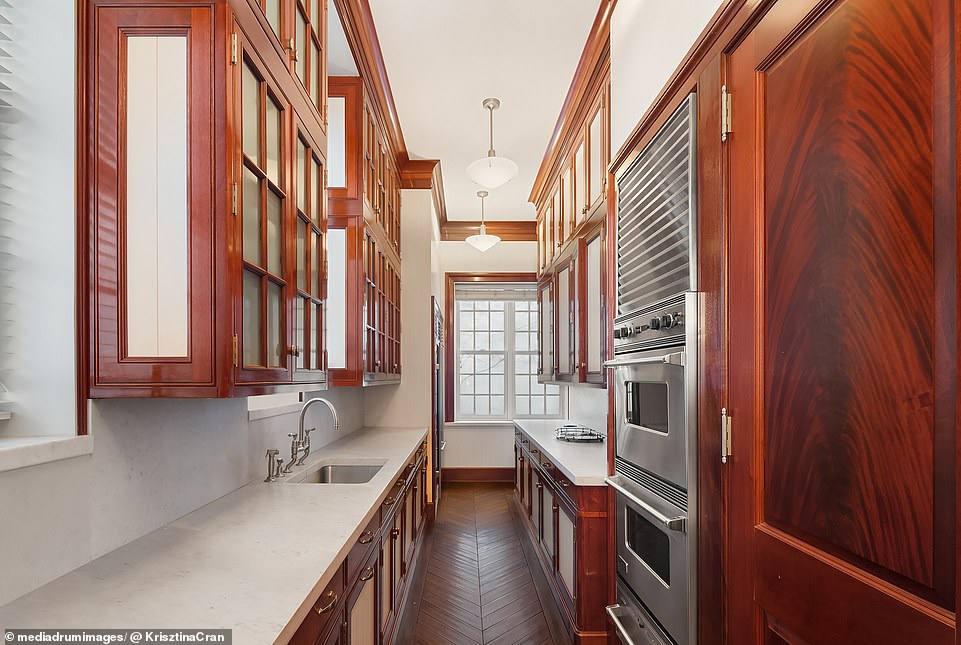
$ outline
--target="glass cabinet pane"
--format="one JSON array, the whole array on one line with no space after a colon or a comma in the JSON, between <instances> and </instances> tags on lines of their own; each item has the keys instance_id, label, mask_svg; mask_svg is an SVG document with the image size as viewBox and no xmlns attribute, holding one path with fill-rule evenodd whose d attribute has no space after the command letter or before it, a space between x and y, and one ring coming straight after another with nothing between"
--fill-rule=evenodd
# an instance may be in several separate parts
<instances>
[{"instance_id":1,"label":"glass cabinet pane","mask_svg":"<svg viewBox=\"0 0 961 645\"><path fill-rule=\"evenodd\" d=\"M298 210L305 213L307 208L306 203L307 188L306 165L307 150L302 140L298 139L297 149L296 170L296 205Z\"/></svg>"},{"instance_id":2,"label":"glass cabinet pane","mask_svg":"<svg viewBox=\"0 0 961 645\"><path fill-rule=\"evenodd\" d=\"M267 194L267 269L269 273L278 276L282 274L282 216L281 199L272 189L268 188Z\"/></svg>"},{"instance_id":3,"label":"glass cabinet pane","mask_svg":"<svg viewBox=\"0 0 961 645\"><path fill-rule=\"evenodd\" d=\"M269 23L275 34L279 37L280 35L280 0L265 0L265 13Z\"/></svg>"},{"instance_id":4,"label":"glass cabinet pane","mask_svg":"<svg viewBox=\"0 0 961 645\"><path fill-rule=\"evenodd\" d=\"M311 180L310 184L311 188L311 211L310 216L315 225L319 226L322 209L321 194L321 186L323 182L323 177L320 165L316 157L311 156Z\"/></svg>"},{"instance_id":5,"label":"glass cabinet pane","mask_svg":"<svg viewBox=\"0 0 961 645\"><path fill-rule=\"evenodd\" d=\"M306 358L305 348L306 330L307 326L306 321L306 300L301 297L297 297L295 305L295 343L299 350L296 359L296 367L304 370Z\"/></svg>"},{"instance_id":6,"label":"glass cabinet pane","mask_svg":"<svg viewBox=\"0 0 961 645\"><path fill-rule=\"evenodd\" d=\"M602 268L601 263L601 236L597 236L588 243L587 248L586 268L587 274L587 320L586 324L587 344L587 371L593 373L601 372L601 291L604 286L601 281Z\"/></svg>"},{"instance_id":7,"label":"glass cabinet pane","mask_svg":"<svg viewBox=\"0 0 961 645\"><path fill-rule=\"evenodd\" d=\"M309 247L310 251L310 279L308 287L309 292L316 296L320 296L320 270L320 235L311 230L310 234L311 242Z\"/></svg>"},{"instance_id":8,"label":"glass cabinet pane","mask_svg":"<svg viewBox=\"0 0 961 645\"><path fill-rule=\"evenodd\" d=\"M306 260L306 249L307 227L306 223L298 219L297 224L296 249L297 261L297 288L302 291L307 291Z\"/></svg>"},{"instance_id":9,"label":"glass cabinet pane","mask_svg":"<svg viewBox=\"0 0 961 645\"><path fill-rule=\"evenodd\" d=\"M242 200L243 222L243 256L245 260L257 265L261 265L261 196L259 179L252 171L245 167L243 173L243 193Z\"/></svg>"},{"instance_id":10,"label":"glass cabinet pane","mask_svg":"<svg viewBox=\"0 0 961 645\"><path fill-rule=\"evenodd\" d=\"M572 175L570 165L563 172L561 180L562 194L563 224L563 233L559 238L559 242L563 243L570 237L574 220L574 201Z\"/></svg>"},{"instance_id":11,"label":"glass cabinet pane","mask_svg":"<svg viewBox=\"0 0 961 645\"><path fill-rule=\"evenodd\" d=\"M263 355L262 332L263 327L262 300L262 280L260 276L245 270L243 274L243 361L244 365L259 366L264 364Z\"/></svg>"},{"instance_id":12,"label":"glass cabinet pane","mask_svg":"<svg viewBox=\"0 0 961 645\"><path fill-rule=\"evenodd\" d=\"M298 9L296 12L296 34L295 38L296 56L296 73L306 87L306 28L306 23L303 16Z\"/></svg>"},{"instance_id":13,"label":"glass cabinet pane","mask_svg":"<svg viewBox=\"0 0 961 645\"><path fill-rule=\"evenodd\" d=\"M310 52L311 50L310 64L312 67L310 87L310 94L314 105L319 106L321 102L320 91L320 74L322 71L320 65L320 51L316 42L310 37Z\"/></svg>"},{"instance_id":14,"label":"glass cabinet pane","mask_svg":"<svg viewBox=\"0 0 961 645\"><path fill-rule=\"evenodd\" d=\"M607 171L603 166L602 151L602 118L603 110L599 109L591 122L589 132L589 143L590 149L588 166L589 170L589 191L588 204L593 205L602 194L602 177Z\"/></svg>"},{"instance_id":15,"label":"glass cabinet pane","mask_svg":"<svg viewBox=\"0 0 961 645\"><path fill-rule=\"evenodd\" d=\"M266 150L267 154L266 163L266 175L276 185L280 186L281 128L281 110L269 97L266 103Z\"/></svg>"},{"instance_id":16,"label":"glass cabinet pane","mask_svg":"<svg viewBox=\"0 0 961 645\"><path fill-rule=\"evenodd\" d=\"M321 22L321 5L320 0L310 0L310 18L313 28L319 36L322 34L323 26Z\"/></svg>"},{"instance_id":17,"label":"glass cabinet pane","mask_svg":"<svg viewBox=\"0 0 961 645\"><path fill-rule=\"evenodd\" d=\"M585 147L583 139L576 149L574 162L575 166L574 171L574 195L573 208L575 221L579 224L583 220L586 213L586 206L587 202L586 195L587 171L585 163Z\"/></svg>"},{"instance_id":18,"label":"glass cabinet pane","mask_svg":"<svg viewBox=\"0 0 961 645\"><path fill-rule=\"evenodd\" d=\"M320 306L311 303L310 330L309 342L310 346L309 355L309 368L314 369L318 369L319 365L318 361L319 329L319 312Z\"/></svg>"},{"instance_id":19,"label":"glass cabinet pane","mask_svg":"<svg viewBox=\"0 0 961 645\"><path fill-rule=\"evenodd\" d=\"M256 163L260 162L259 118L260 79L245 61L242 73L242 103L241 107L242 117L242 149L244 154Z\"/></svg>"},{"instance_id":20,"label":"glass cabinet pane","mask_svg":"<svg viewBox=\"0 0 961 645\"><path fill-rule=\"evenodd\" d=\"M268 280L267 295L267 342L269 367L284 367L284 350L282 334L282 287Z\"/></svg>"},{"instance_id":21,"label":"glass cabinet pane","mask_svg":"<svg viewBox=\"0 0 961 645\"><path fill-rule=\"evenodd\" d=\"M570 373L570 331L569 326L570 304L570 270L568 266L558 272L555 298L557 310L557 342L558 354L556 360L559 373L563 375Z\"/></svg>"}]
</instances>

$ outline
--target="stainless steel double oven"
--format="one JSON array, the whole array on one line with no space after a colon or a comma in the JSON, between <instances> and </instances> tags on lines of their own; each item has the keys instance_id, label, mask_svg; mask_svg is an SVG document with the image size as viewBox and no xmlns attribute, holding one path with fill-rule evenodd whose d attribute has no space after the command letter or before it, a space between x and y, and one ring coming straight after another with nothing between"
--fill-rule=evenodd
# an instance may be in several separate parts
<instances>
[{"instance_id":1,"label":"stainless steel double oven","mask_svg":"<svg viewBox=\"0 0 961 645\"><path fill-rule=\"evenodd\" d=\"M615 358L607 364L614 369L615 407L615 475L607 480L615 491L616 567L621 593L635 595L654 619L645 620L646 630L662 640L633 640L637 643L676 643L684 645L694 642L696 611L696 513L690 512L696 508L696 399L698 294L691 292L660 304L621 322L617 335L630 337L630 342L616 345ZM621 611L621 623L628 622Z\"/></svg>"},{"instance_id":2,"label":"stainless steel double oven","mask_svg":"<svg viewBox=\"0 0 961 645\"><path fill-rule=\"evenodd\" d=\"M696 385L700 295L696 292L695 101L693 94L683 102L626 172L618 180L617 251L616 264L617 311L614 323L614 358L606 364L614 371L609 383L614 389L615 475L607 480L615 492L615 541L618 602L607 611L624 645L691 645L696 642L697 536Z\"/></svg>"}]
</instances>

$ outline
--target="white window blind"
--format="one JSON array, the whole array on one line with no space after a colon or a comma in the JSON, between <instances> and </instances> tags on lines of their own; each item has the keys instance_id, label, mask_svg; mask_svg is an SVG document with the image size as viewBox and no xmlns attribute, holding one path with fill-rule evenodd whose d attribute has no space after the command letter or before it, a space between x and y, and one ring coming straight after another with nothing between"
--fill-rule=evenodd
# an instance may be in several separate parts
<instances>
[{"instance_id":1,"label":"white window blind","mask_svg":"<svg viewBox=\"0 0 961 645\"><path fill-rule=\"evenodd\" d=\"M553 385L543 385L537 382L539 317L536 286L529 283L460 283L455 285L455 347L457 372L455 376L455 420L503 420L526 417L561 417L564 403L562 389Z\"/></svg>"}]
</instances>

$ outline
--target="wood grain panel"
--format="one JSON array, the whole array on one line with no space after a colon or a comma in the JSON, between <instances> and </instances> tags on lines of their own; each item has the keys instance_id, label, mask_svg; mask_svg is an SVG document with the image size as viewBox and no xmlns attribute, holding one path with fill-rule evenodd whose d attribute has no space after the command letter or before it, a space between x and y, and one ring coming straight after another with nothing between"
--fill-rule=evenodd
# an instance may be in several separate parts
<instances>
[{"instance_id":1,"label":"wood grain panel","mask_svg":"<svg viewBox=\"0 0 961 645\"><path fill-rule=\"evenodd\" d=\"M765 369L766 397L765 518L791 532L816 537L832 547L932 588L934 584L935 489L931 474L934 470L934 278L931 157L932 139L930 8L889 0L851 1L834 9L771 64L766 73L764 140L767 279Z\"/></svg>"}]
</instances>

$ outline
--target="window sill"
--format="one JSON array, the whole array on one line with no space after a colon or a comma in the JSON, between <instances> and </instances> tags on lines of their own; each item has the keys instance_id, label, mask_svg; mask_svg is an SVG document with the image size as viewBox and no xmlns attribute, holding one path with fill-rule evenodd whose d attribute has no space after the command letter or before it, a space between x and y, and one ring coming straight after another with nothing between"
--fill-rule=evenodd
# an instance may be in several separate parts
<instances>
[{"instance_id":1,"label":"window sill","mask_svg":"<svg viewBox=\"0 0 961 645\"><path fill-rule=\"evenodd\" d=\"M5 472L52 462L69 459L80 456L92 454L93 450L93 438L89 435L79 436L2 437L0 437L0 472Z\"/></svg>"},{"instance_id":2,"label":"window sill","mask_svg":"<svg viewBox=\"0 0 961 645\"><path fill-rule=\"evenodd\" d=\"M490 427L494 428L501 427L513 427L513 421L509 419L504 420L478 420L474 421L470 420L461 420L450 422L445 422L443 427L448 428L484 427Z\"/></svg>"}]
</instances>

